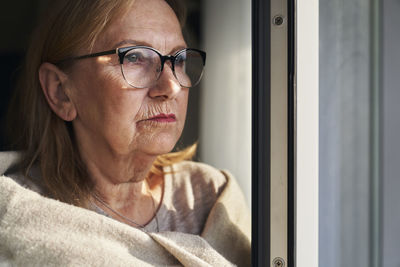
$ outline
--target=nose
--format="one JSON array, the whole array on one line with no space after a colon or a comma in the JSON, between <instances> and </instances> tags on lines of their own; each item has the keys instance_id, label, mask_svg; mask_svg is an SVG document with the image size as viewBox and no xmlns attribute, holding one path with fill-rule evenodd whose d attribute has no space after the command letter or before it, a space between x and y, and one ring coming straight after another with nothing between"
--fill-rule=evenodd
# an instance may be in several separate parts
<instances>
[{"instance_id":1,"label":"nose","mask_svg":"<svg viewBox=\"0 0 400 267\"><path fill-rule=\"evenodd\" d=\"M164 66L163 70L157 82L149 91L149 95L152 99L153 98L174 99L176 96L180 91L182 89L178 81L174 75L172 69L170 62L166 62Z\"/></svg>"}]
</instances>

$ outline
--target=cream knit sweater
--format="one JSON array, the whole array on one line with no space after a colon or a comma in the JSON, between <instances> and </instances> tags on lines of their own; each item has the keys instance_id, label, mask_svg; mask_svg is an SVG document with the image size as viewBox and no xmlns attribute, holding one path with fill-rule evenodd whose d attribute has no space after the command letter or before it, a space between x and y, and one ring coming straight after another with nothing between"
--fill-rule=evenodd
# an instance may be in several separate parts
<instances>
[{"instance_id":1,"label":"cream knit sweater","mask_svg":"<svg viewBox=\"0 0 400 267\"><path fill-rule=\"evenodd\" d=\"M149 233L129 226L91 211L63 203L43 196L18 184L12 179L5 176L0 177L0 266L136 266L230 266L234 264L241 266L250 266L250 217L240 189L233 178L229 174L224 173L228 182L210 211L201 235L167 231L156 233ZM18 158L18 153L0 153L0 170L3 174ZM219 171L208 167L205 176L221 175Z\"/></svg>"}]
</instances>

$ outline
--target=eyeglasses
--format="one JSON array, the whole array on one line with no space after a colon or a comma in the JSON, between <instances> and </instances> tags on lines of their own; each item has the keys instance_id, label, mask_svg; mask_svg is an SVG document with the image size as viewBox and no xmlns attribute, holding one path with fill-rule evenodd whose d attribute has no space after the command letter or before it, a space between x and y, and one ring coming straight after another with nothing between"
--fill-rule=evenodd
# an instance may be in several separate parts
<instances>
[{"instance_id":1,"label":"eyeglasses","mask_svg":"<svg viewBox=\"0 0 400 267\"><path fill-rule=\"evenodd\" d=\"M130 46L102 52L75 57L65 60L76 60L114 54L118 54L122 74L127 83L134 88L147 88L155 85L161 75L166 61L170 61L173 74L181 86L188 88L196 86L200 82L204 69L206 58L206 53L200 50L191 48L186 48L179 51L172 55L163 55L153 48L145 46Z\"/></svg>"}]
</instances>

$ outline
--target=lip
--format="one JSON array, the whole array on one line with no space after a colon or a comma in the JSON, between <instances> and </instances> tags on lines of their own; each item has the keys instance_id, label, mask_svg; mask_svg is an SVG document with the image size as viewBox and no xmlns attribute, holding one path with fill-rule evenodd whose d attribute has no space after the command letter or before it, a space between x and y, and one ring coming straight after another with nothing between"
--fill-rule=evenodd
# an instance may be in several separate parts
<instances>
[{"instance_id":1,"label":"lip","mask_svg":"<svg viewBox=\"0 0 400 267\"><path fill-rule=\"evenodd\" d=\"M174 122L176 121L176 117L175 114L172 113L168 114L160 113L162 114L159 114L150 118L146 119L146 121L164 122Z\"/></svg>"}]
</instances>

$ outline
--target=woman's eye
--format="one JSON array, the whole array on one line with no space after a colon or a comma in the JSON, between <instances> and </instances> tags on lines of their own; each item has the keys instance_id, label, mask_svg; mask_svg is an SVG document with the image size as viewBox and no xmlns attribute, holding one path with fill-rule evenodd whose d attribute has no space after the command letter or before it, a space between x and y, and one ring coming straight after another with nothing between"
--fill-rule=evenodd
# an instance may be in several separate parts
<instances>
[{"instance_id":1,"label":"woman's eye","mask_svg":"<svg viewBox=\"0 0 400 267\"><path fill-rule=\"evenodd\" d=\"M186 56L178 56L180 57L176 58L175 62L175 66L183 66L185 64L186 60Z\"/></svg>"},{"instance_id":2,"label":"woman's eye","mask_svg":"<svg viewBox=\"0 0 400 267\"><path fill-rule=\"evenodd\" d=\"M130 53L132 54L128 54L125 56L125 60L126 60L130 63L139 63L144 61L144 58L142 54L138 53Z\"/></svg>"}]
</instances>

